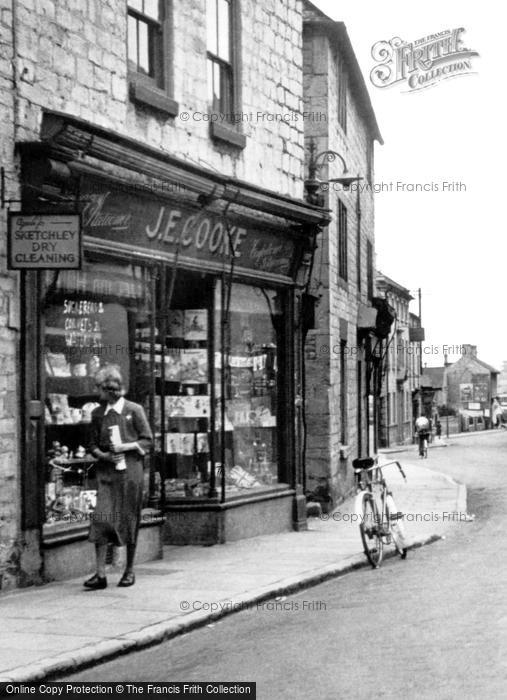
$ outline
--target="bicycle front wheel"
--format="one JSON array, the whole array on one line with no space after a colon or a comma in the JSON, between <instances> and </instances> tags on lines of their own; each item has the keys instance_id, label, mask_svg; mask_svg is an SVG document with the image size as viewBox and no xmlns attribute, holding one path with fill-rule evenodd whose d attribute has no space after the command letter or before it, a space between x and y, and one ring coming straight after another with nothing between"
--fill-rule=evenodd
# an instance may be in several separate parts
<instances>
[{"instance_id":1,"label":"bicycle front wheel","mask_svg":"<svg viewBox=\"0 0 507 700\"><path fill-rule=\"evenodd\" d=\"M407 555L406 537L402 519L404 515L398 510L392 495L388 495L386 499L386 511L390 532L396 549L401 558L405 559Z\"/></svg>"},{"instance_id":2,"label":"bicycle front wheel","mask_svg":"<svg viewBox=\"0 0 507 700\"><path fill-rule=\"evenodd\" d=\"M362 498L361 509L360 532L364 550L366 556L373 568L378 568L382 559L383 545L381 533L379 512L374 497L369 493L364 493Z\"/></svg>"}]
</instances>

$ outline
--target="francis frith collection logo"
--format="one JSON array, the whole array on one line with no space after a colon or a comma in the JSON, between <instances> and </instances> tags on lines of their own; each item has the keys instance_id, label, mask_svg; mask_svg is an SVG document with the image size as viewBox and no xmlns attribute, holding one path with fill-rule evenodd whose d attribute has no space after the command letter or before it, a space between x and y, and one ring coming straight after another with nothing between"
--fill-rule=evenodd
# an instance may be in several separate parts
<instances>
[{"instance_id":1,"label":"francis frith collection logo","mask_svg":"<svg viewBox=\"0 0 507 700\"><path fill-rule=\"evenodd\" d=\"M387 41L383 40L375 43L372 48L372 56L376 63L370 74L370 79L374 86L382 88L398 85L405 85L411 93L434 85L439 81L473 73L472 58L479 56L476 51L466 48L463 44L464 27L439 32L411 42L405 41L398 36Z\"/></svg>"}]
</instances>

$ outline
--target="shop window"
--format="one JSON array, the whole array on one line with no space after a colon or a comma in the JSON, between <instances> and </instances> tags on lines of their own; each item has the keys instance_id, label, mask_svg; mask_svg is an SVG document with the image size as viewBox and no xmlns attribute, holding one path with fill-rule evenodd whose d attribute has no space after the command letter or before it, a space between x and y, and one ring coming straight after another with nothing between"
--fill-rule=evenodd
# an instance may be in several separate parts
<instances>
[{"instance_id":1,"label":"shop window","mask_svg":"<svg viewBox=\"0 0 507 700\"><path fill-rule=\"evenodd\" d=\"M281 482L286 466L281 457L281 423L285 426L282 395L285 296L273 290L233 283L229 294L215 276L161 267L156 269L87 260L83 271L46 272L42 292L43 330L42 357L42 385L45 398L44 465L46 472L46 526L50 531L92 518L96 493L94 459L89 451L91 436L91 413L99 401L94 376L105 363L119 366L125 379L127 398L144 405L154 436L154 447L145 472L145 505L161 496L166 503L232 497L264 491Z\"/></svg>"},{"instance_id":2,"label":"shop window","mask_svg":"<svg viewBox=\"0 0 507 700\"><path fill-rule=\"evenodd\" d=\"M217 456L219 471L227 498L262 491L279 483L284 468L280 461L281 419L282 409L279 394L282 384L282 352L284 295L269 289L233 283L230 293L219 284L216 290L215 334L217 338L217 350L215 354L215 385L217 433Z\"/></svg>"},{"instance_id":3,"label":"shop window","mask_svg":"<svg viewBox=\"0 0 507 700\"><path fill-rule=\"evenodd\" d=\"M43 280L42 299L43 327L42 354L42 382L45 399L45 417L44 448L46 527L66 527L70 523L83 523L91 517L95 506L96 486L94 468L95 460L89 451L91 436L91 412L99 405L95 374L105 364L114 364L122 371L128 398L143 404L150 391L150 380L135 360L135 343L139 330L152 315L152 294L148 271L138 266L87 262L82 271L47 272Z\"/></svg>"},{"instance_id":4,"label":"shop window","mask_svg":"<svg viewBox=\"0 0 507 700\"><path fill-rule=\"evenodd\" d=\"M174 116L178 110L178 105L170 96L172 92L170 53L172 34L170 23L169 2L165 0L128 0L128 60L130 91L133 101L145 104Z\"/></svg>"},{"instance_id":5,"label":"shop window","mask_svg":"<svg viewBox=\"0 0 507 700\"><path fill-rule=\"evenodd\" d=\"M208 498L212 493L211 477L213 440L212 429L211 362L211 335L210 318L213 298L212 277L172 270L163 273L158 286L158 319L154 333L155 363L154 429L156 438L156 456L166 502L183 499ZM150 344L147 336L139 346L143 351L142 360L148 364ZM146 335L151 332L147 326Z\"/></svg>"}]
</instances>

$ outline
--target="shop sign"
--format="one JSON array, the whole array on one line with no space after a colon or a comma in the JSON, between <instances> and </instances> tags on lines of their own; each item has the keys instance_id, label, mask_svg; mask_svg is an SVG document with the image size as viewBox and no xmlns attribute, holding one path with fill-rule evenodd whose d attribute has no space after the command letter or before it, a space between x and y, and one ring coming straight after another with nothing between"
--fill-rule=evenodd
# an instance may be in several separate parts
<instances>
[{"instance_id":1,"label":"shop sign","mask_svg":"<svg viewBox=\"0 0 507 700\"><path fill-rule=\"evenodd\" d=\"M489 383L488 378L483 375L472 375L473 389L473 402L489 402Z\"/></svg>"},{"instance_id":2,"label":"shop sign","mask_svg":"<svg viewBox=\"0 0 507 700\"><path fill-rule=\"evenodd\" d=\"M85 203L82 212L84 233L89 236L135 245L153 250L174 253L205 261L222 262L231 259L234 251L235 264L242 267L276 274L291 275L296 251L296 241L284 232L275 232L243 226L239 221L226 220L218 214L195 209L142 195L129 195L106 183L102 185L88 182L83 184L81 196ZM93 190L85 192L91 185Z\"/></svg>"},{"instance_id":3,"label":"shop sign","mask_svg":"<svg viewBox=\"0 0 507 700\"><path fill-rule=\"evenodd\" d=\"M72 269L81 269L81 223L79 214L25 214L21 212L9 213L8 228L8 269L51 269L55 270Z\"/></svg>"},{"instance_id":4,"label":"shop sign","mask_svg":"<svg viewBox=\"0 0 507 700\"><path fill-rule=\"evenodd\" d=\"M466 403L473 400L473 383L460 383L459 388L460 386L460 402Z\"/></svg>"}]
</instances>

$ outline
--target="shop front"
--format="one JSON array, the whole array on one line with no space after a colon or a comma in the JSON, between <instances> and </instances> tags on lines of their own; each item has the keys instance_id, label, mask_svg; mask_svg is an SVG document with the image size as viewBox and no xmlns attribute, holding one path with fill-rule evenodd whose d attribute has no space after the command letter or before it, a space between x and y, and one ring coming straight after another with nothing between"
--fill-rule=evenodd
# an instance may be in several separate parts
<instances>
[{"instance_id":1,"label":"shop front","mask_svg":"<svg viewBox=\"0 0 507 700\"><path fill-rule=\"evenodd\" d=\"M89 452L91 412L99 400L93 376L106 364L118 365L125 379L128 398L143 405L155 437L152 453L146 457L145 498L138 556L144 560L161 556L161 544L213 543L305 527L301 446L301 297L316 232L323 221L322 210L184 164L136 142L63 115L44 114L41 145L23 151L24 212L80 212L83 237L83 260L80 270L42 270L23 273L24 325L22 356L24 380L23 509L24 529L39 529L46 578L62 578L85 570L90 557L86 540L89 521L94 515L96 488L93 458ZM168 182L178 183L178 190L166 187Z\"/></svg>"}]
</instances>

